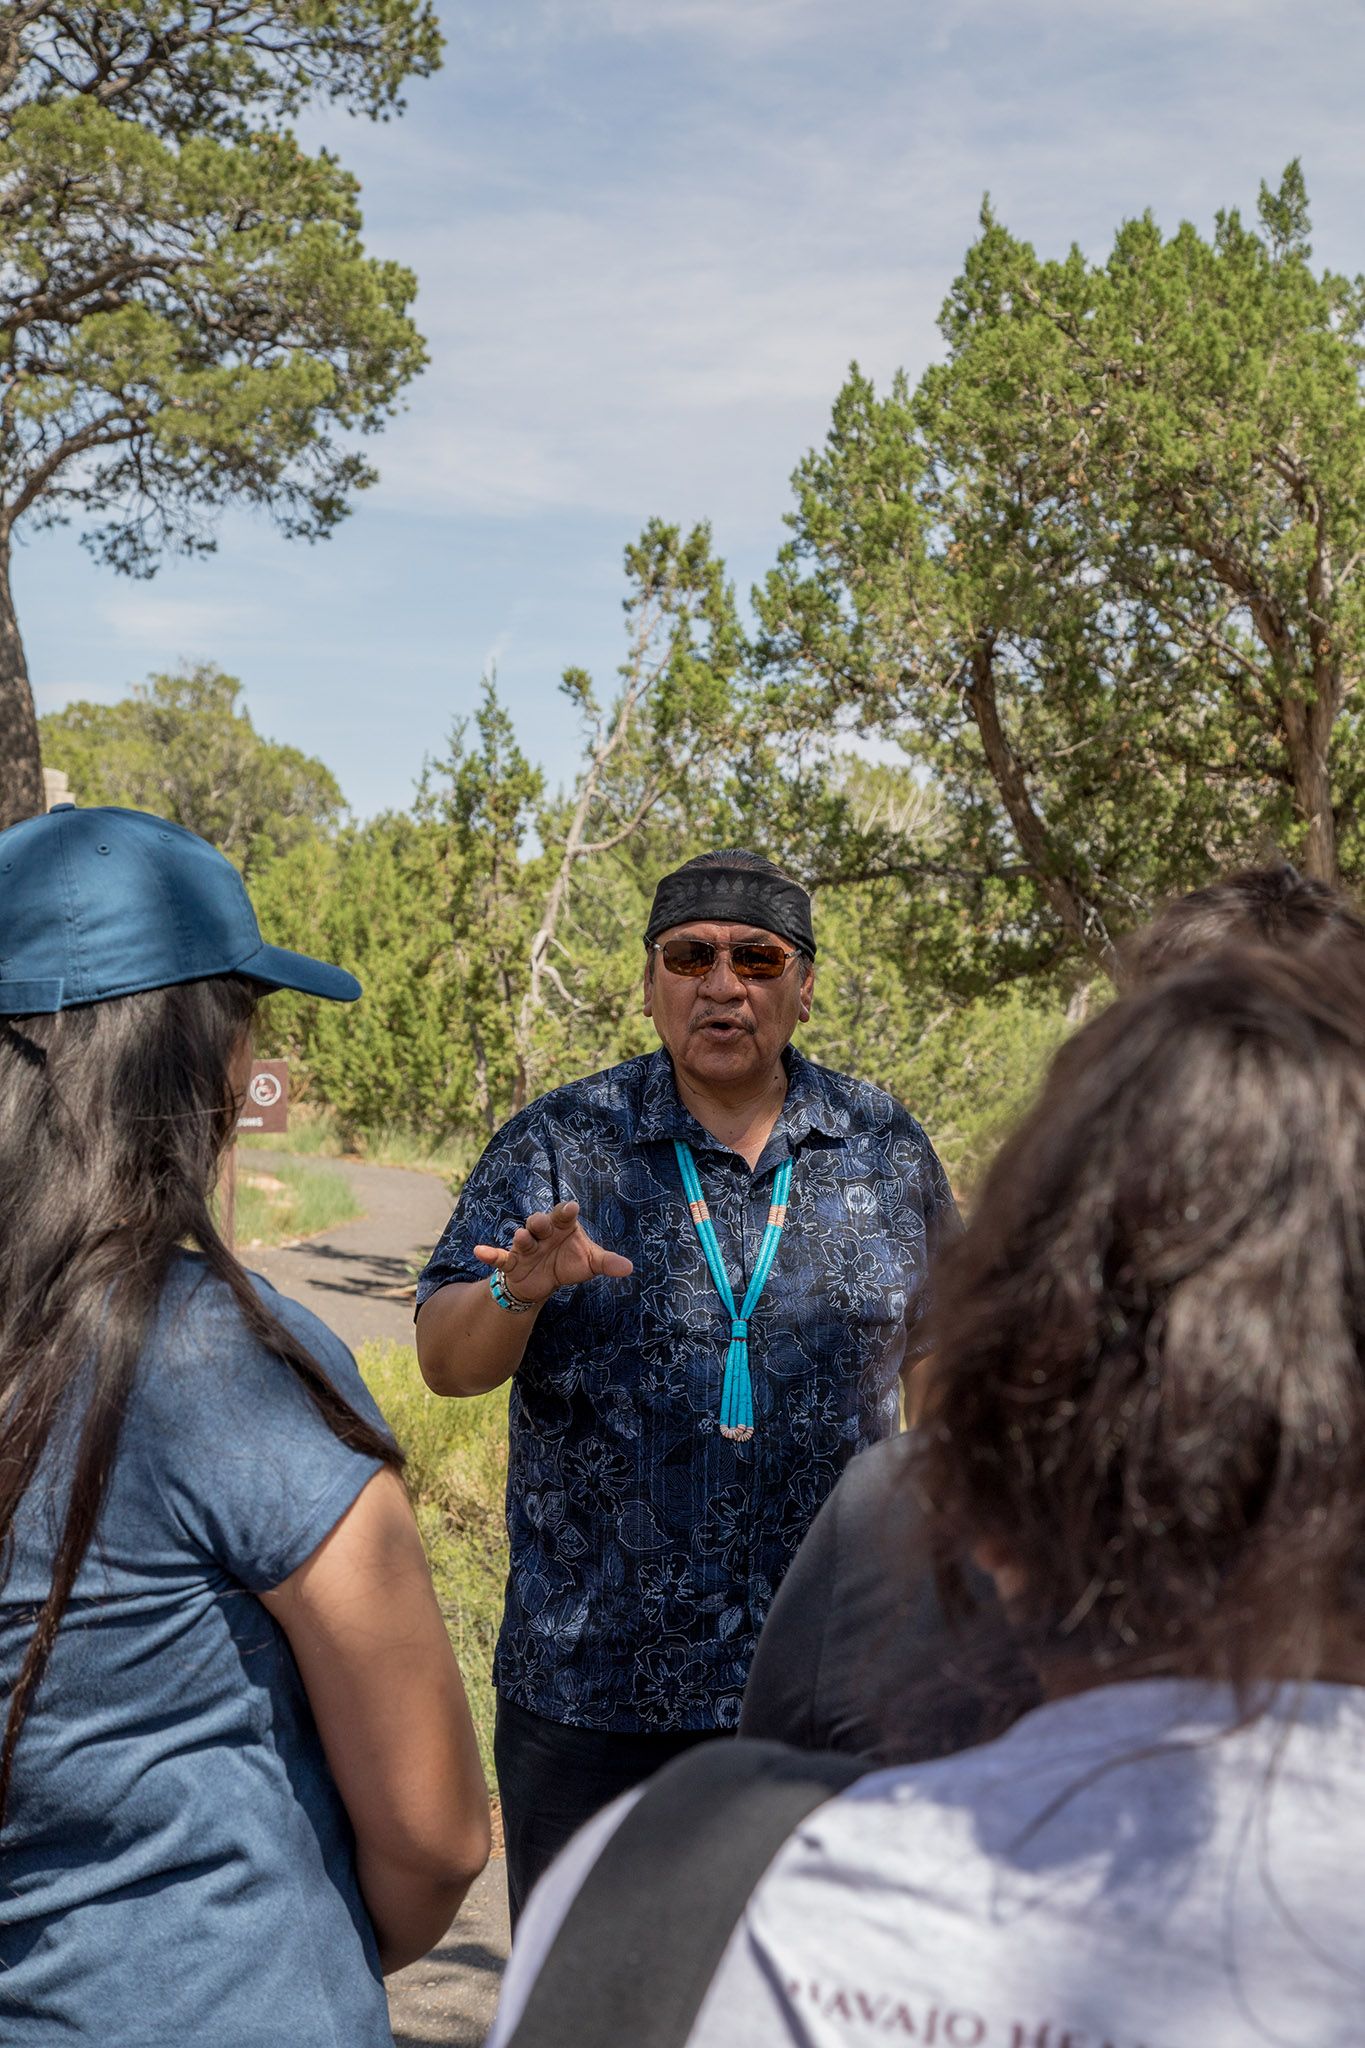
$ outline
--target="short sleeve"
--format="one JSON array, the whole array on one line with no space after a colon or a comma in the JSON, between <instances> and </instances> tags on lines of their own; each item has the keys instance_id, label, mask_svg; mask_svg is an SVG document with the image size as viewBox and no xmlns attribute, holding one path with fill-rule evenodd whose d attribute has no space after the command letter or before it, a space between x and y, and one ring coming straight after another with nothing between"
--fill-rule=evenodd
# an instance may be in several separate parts
<instances>
[{"instance_id":1,"label":"short sleeve","mask_svg":"<svg viewBox=\"0 0 1365 2048\"><path fill-rule=\"evenodd\" d=\"M851 1459L802 1544L762 1629L746 1692L739 1733L782 1740L808 1750L861 1756L870 1766L919 1762L969 1746L996 1731L989 1714L1002 1700L1033 1704L1037 1686L1009 1636L991 1581L968 1566L965 1578L983 1619L976 1633L962 1634L944 1613L934 1569L931 1532L912 1473L917 1441L912 1432L878 1442ZM988 1672L994 1684L989 1696L981 1683ZM973 1676L976 1657L984 1659L981 1674Z\"/></svg>"},{"instance_id":2,"label":"short sleeve","mask_svg":"<svg viewBox=\"0 0 1365 2048\"><path fill-rule=\"evenodd\" d=\"M537 1104L515 1116L491 1141L467 1179L450 1220L418 1282L416 1302L418 1308L443 1285L486 1278L489 1268L472 1254L476 1244L505 1245L530 1214L551 1208L560 1199L558 1173L545 1118Z\"/></svg>"},{"instance_id":3,"label":"short sleeve","mask_svg":"<svg viewBox=\"0 0 1365 2048\"><path fill-rule=\"evenodd\" d=\"M946 1173L925 1131L915 1124L920 1150L921 1204L925 1230L925 1271L922 1284L914 1290L907 1322L906 1365L914 1363L928 1348L928 1328L935 1290L935 1268L942 1251L962 1232L962 1223Z\"/></svg>"},{"instance_id":4,"label":"short sleeve","mask_svg":"<svg viewBox=\"0 0 1365 2048\"><path fill-rule=\"evenodd\" d=\"M294 1368L250 1335L230 1292L206 1273L184 1301L162 1319L155 1353L143 1378L136 1436L161 1496L191 1543L252 1592L269 1591L305 1561L336 1525L381 1466L381 1459L346 1444L336 1435ZM267 1306L307 1348L349 1407L387 1436L387 1428L349 1350L315 1316L252 1276Z\"/></svg>"}]
</instances>

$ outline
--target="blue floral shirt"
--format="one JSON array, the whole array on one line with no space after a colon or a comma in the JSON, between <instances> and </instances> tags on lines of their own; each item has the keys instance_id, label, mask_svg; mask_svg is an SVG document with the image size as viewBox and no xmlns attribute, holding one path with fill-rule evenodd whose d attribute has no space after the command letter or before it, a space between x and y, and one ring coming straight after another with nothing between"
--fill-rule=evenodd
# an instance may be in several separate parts
<instances>
[{"instance_id":1,"label":"blue floral shirt","mask_svg":"<svg viewBox=\"0 0 1365 2048\"><path fill-rule=\"evenodd\" d=\"M662 1049L557 1089L525 1108L495 1136L472 1173L418 1286L418 1305L444 1284L487 1276L473 1245L506 1242L529 1213L575 1198L590 1236L633 1260L634 1275L561 1290L544 1305L511 1388L507 1510L511 1568L494 1682L514 1704L560 1722L620 1731L734 1727L759 1627L798 1545L848 1459L898 1426L898 1376L925 1310L927 1247L953 1206L945 1175L921 1126L887 1094L789 1053L786 1103L756 1169L709 1135L682 1105ZM737 1301L760 1252L777 1165L793 1156L787 1227L749 1334L756 1430L747 1443L722 1437L717 1414L729 1328L683 1194L673 1140L691 1145Z\"/></svg>"}]
</instances>

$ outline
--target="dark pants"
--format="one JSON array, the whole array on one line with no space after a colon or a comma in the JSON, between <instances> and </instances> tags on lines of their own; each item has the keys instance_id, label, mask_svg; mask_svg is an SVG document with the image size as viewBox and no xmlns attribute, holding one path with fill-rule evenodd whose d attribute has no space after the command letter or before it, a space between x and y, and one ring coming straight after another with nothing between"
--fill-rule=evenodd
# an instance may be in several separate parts
<instances>
[{"instance_id":1,"label":"dark pants","mask_svg":"<svg viewBox=\"0 0 1365 2048\"><path fill-rule=\"evenodd\" d=\"M503 1822L510 1915L513 1928L535 1882L580 1827L619 1795L643 1782L677 1754L728 1731L710 1729L659 1733L619 1733L563 1724L526 1711L499 1695L496 1713L494 1752Z\"/></svg>"}]
</instances>

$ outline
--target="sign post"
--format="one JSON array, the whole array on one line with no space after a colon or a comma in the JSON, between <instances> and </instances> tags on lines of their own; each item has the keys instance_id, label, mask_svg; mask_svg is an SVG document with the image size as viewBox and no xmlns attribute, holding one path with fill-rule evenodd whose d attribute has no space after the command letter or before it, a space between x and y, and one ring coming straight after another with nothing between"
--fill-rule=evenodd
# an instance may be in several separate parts
<instances>
[{"instance_id":1,"label":"sign post","mask_svg":"<svg viewBox=\"0 0 1365 2048\"><path fill-rule=\"evenodd\" d=\"M282 1133L288 1129L288 1062L283 1060L259 1060L254 1062L246 1095L237 1124L237 1132Z\"/></svg>"},{"instance_id":2,"label":"sign post","mask_svg":"<svg viewBox=\"0 0 1365 2048\"><path fill-rule=\"evenodd\" d=\"M250 1079L236 1126L237 1134L245 1131L269 1134L284 1133L288 1127L288 1062L283 1060L258 1060L253 1063ZM222 1232L229 1249L235 1251L235 1214L237 1147L235 1136L226 1159L222 1187Z\"/></svg>"}]
</instances>

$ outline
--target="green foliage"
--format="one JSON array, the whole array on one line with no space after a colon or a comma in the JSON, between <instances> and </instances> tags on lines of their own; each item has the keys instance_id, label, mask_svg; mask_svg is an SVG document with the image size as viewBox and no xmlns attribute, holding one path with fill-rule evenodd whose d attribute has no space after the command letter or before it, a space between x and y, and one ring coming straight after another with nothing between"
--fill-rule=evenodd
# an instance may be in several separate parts
<instances>
[{"instance_id":1,"label":"green foliage","mask_svg":"<svg viewBox=\"0 0 1365 2048\"><path fill-rule=\"evenodd\" d=\"M1260 233L1228 213L1208 240L1187 224L1165 240L1149 216L1121 228L1108 262L1042 261L987 212L941 320L949 355L912 392L903 376L881 397L855 367L836 405L828 441L797 470L793 536L758 598L770 687L809 728L840 719L897 740L934 780L942 805L929 840L881 835L840 848L838 871L900 875L923 886L922 954L967 992L1004 977L1053 973L1069 959L1108 966L1113 941L1162 897L1277 843L1327 880L1359 869L1360 728L1349 697L1365 651L1365 508L1358 482L1365 453L1363 286L1310 268L1303 179L1292 165L1277 193L1262 192Z\"/></svg>"},{"instance_id":2,"label":"green foliage","mask_svg":"<svg viewBox=\"0 0 1365 2048\"><path fill-rule=\"evenodd\" d=\"M414 816L386 815L327 842L307 841L264 867L252 885L262 928L269 940L336 960L358 974L366 995L353 1009L288 994L276 995L266 1009L261 1046L295 1063L305 1098L335 1111L347 1149L385 1131L420 1136L422 1151L488 1135L513 1107L522 1081L515 1030L536 903L537 862L521 853L542 784L513 741L510 723L490 683L470 729L457 725L444 758L428 767Z\"/></svg>"},{"instance_id":3,"label":"green foliage","mask_svg":"<svg viewBox=\"0 0 1365 2048\"><path fill-rule=\"evenodd\" d=\"M251 133L255 119L288 116L319 95L344 101L360 112L381 117L400 107L403 80L435 70L442 46L433 8L423 0L243 0L230 8L188 0L137 0L115 7L25 0L0 27L0 90L22 101L81 96L116 106L123 117L175 138L204 133L230 137Z\"/></svg>"},{"instance_id":4,"label":"green foliage","mask_svg":"<svg viewBox=\"0 0 1365 2048\"><path fill-rule=\"evenodd\" d=\"M373 472L339 434L379 426L424 358L407 311L416 283L407 271L364 255L355 180L328 154L310 157L274 121L320 91L375 109L392 101L404 68L430 69L437 51L430 9L414 5L252 6L234 10L148 1L116 9L31 8L0 62L0 252L6 283L0 326L11 422L0 448L0 495L6 523L90 515L87 538L115 567L146 574L163 546L208 547L213 512L232 499L266 506L290 533L325 534Z\"/></svg>"},{"instance_id":5,"label":"green foliage","mask_svg":"<svg viewBox=\"0 0 1365 2048\"><path fill-rule=\"evenodd\" d=\"M358 974L366 993L359 1004L342 1006L288 993L273 995L264 1010L259 1040L263 1056L287 1057L294 1066L303 1100L325 1102L336 1112L349 1150L358 1131L393 1123L440 1133L461 1123L473 1085L469 1041L450 1011L446 929L435 914L432 886L435 858L426 829L410 818L392 815L328 841L307 841L266 866L253 883L253 897L266 939L337 961Z\"/></svg>"},{"instance_id":6,"label":"green foliage","mask_svg":"<svg viewBox=\"0 0 1365 2048\"><path fill-rule=\"evenodd\" d=\"M416 808L424 830L425 876L439 956L433 971L447 1018L459 1017L468 1052L459 1087L486 1137L526 1098L526 1068L516 1028L535 918L540 864L523 856L523 845L535 822L544 780L521 752L492 678L487 678L472 725L460 720L452 731L445 755L427 767Z\"/></svg>"},{"instance_id":7,"label":"green foliage","mask_svg":"<svg viewBox=\"0 0 1365 2048\"><path fill-rule=\"evenodd\" d=\"M410 271L364 252L356 180L326 151L309 157L283 122L309 100L327 96L374 115L396 107L403 76L434 69L440 49L432 0L198 0L133 0L113 8L28 0L0 18L0 612L0 751L9 770L0 823L38 801L37 734L8 577L13 531L23 521L39 526L79 519L85 544L121 572L150 575L164 550L211 550L217 514L232 502L266 510L286 534L314 539L328 534L375 475L354 442L383 425L425 357L409 311L417 284Z\"/></svg>"},{"instance_id":8,"label":"green foliage","mask_svg":"<svg viewBox=\"0 0 1365 2048\"><path fill-rule=\"evenodd\" d=\"M923 1016L920 1032L898 1071L895 1091L927 1126L959 1201L968 1202L1002 1138L1030 1105L1052 1056L1072 1028L1066 1008L1042 995L1032 995L1016 983L994 997L981 997L965 1004L943 1003Z\"/></svg>"},{"instance_id":9,"label":"green foliage","mask_svg":"<svg viewBox=\"0 0 1365 2048\"><path fill-rule=\"evenodd\" d=\"M933 928L932 908L922 901L930 886L894 878L819 889L815 906L820 947L813 1015L797 1040L808 1056L880 1086L898 1098L925 1124L960 1199L968 1199L998 1140L1027 1105L1051 1055L1069 1028L1065 1003L1047 986L1031 989L1013 982L966 1001L946 990L936 963L923 958L920 935ZM891 827L932 837L935 812L934 796L900 771L854 765L845 774L839 795L849 814L869 834Z\"/></svg>"},{"instance_id":10,"label":"green foliage","mask_svg":"<svg viewBox=\"0 0 1365 2048\"><path fill-rule=\"evenodd\" d=\"M493 1785L491 1668L502 1608L507 1565L504 1501L507 1461L507 1388L466 1400L437 1398L422 1383L411 1347L370 1342L359 1349L358 1360L367 1383L407 1458L406 1477L445 1619L464 1675L487 1776Z\"/></svg>"},{"instance_id":11,"label":"green foliage","mask_svg":"<svg viewBox=\"0 0 1365 2048\"><path fill-rule=\"evenodd\" d=\"M126 805L168 817L206 837L253 878L264 861L335 827L344 804L340 790L327 767L296 749L261 738L240 701L241 683L210 665L200 665L187 674L157 675L115 705L76 702L40 720L43 754L49 765L66 771L77 803Z\"/></svg>"}]
</instances>

